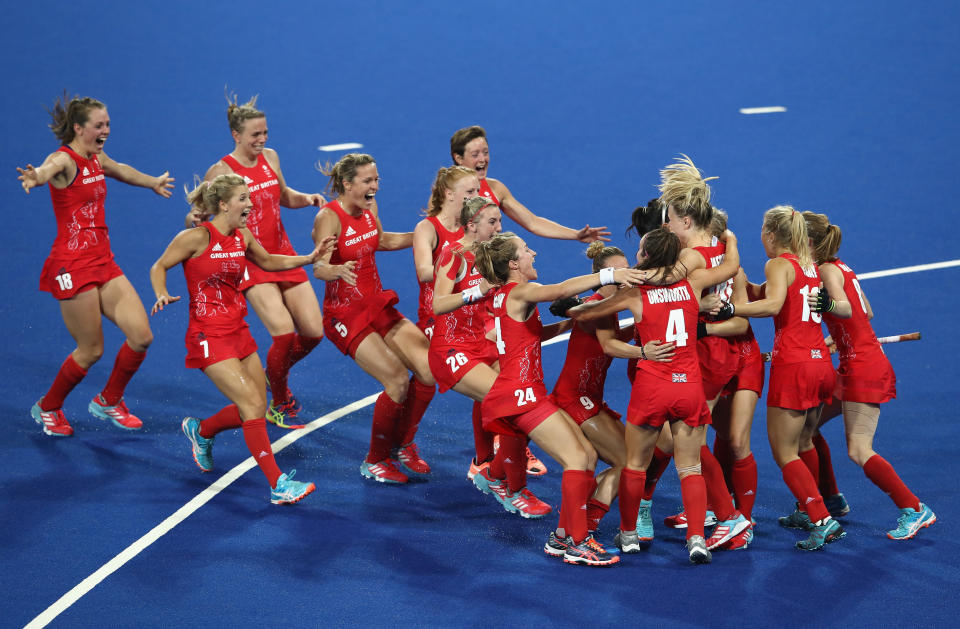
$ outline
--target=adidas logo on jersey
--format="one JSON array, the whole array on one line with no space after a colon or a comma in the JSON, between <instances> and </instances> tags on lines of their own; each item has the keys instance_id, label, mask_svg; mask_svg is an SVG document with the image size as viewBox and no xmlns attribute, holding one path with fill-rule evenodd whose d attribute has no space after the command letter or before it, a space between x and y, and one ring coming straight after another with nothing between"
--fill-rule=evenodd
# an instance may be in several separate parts
<instances>
[{"instance_id":1,"label":"adidas logo on jersey","mask_svg":"<svg viewBox=\"0 0 960 629\"><path fill-rule=\"evenodd\" d=\"M216 243L211 250L211 251L216 252L222 251L222 247L220 243Z\"/></svg>"},{"instance_id":2,"label":"adidas logo on jersey","mask_svg":"<svg viewBox=\"0 0 960 629\"><path fill-rule=\"evenodd\" d=\"M89 175L89 172L87 167L84 167L81 175L85 177Z\"/></svg>"},{"instance_id":3,"label":"adidas logo on jersey","mask_svg":"<svg viewBox=\"0 0 960 629\"><path fill-rule=\"evenodd\" d=\"M348 227L345 233L345 236L351 236L355 234L357 232L351 227L353 226L348 226Z\"/></svg>"},{"instance_id":4,"label":"adidas logo on jersey","mask_svg":"<svg viewBox=\"0 0 960 629\"><path fill-rule=\"evenodd\" d=\"M247 176L245 174L244 176L244 182L249 185L249 184L253 183L253 180Z\"/></svg>"}]
</instances>

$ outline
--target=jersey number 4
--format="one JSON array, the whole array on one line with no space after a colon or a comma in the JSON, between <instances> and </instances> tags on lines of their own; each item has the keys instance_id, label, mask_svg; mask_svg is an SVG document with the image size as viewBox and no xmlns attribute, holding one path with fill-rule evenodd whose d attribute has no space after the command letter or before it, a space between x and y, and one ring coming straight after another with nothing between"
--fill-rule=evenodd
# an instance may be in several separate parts
<instances>
[{"instance_id":1,"label":"jersey number 4","mask_svg":"<svg viewBox=\"0 0 960 629\"><path fill-rule=\"evenodd\" d=\"M678 347L686 346L688 337L688 333L686 332L684 318L682 309L672 309L669 313L665 338L665 342L672 342Z\"/></svg>"}]
</instances>

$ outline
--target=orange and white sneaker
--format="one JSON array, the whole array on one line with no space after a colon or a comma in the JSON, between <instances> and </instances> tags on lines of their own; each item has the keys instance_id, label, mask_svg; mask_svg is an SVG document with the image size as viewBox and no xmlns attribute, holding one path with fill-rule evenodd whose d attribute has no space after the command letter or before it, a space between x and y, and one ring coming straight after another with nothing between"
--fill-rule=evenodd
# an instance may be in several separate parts
<instances>
[{"instance_id":1,"label":"orange and white sneaker","mask_svg":"<svg viewBox=\"0 0 960 629\"><path fill-rule=\"evenodd\" d=\"M50 436L67 437L72 436L74 431L65 418L62 409L56 409L48 411L44 411L39 407L42 399L33 405L31 409L31 415L37 423L41 425L44 433Z\"/></svg>"},{"instance_id":2,"label":"orange and white sneaker","mask_svg":"<svg viewBox=\"0 0 960 629\"><path fill-rule=\"evenodd\" d=\"M472 459L468 470L467 479L473 483L475 476L483 470L489 467L490 463L488 460L477 465L475 457Z\"/></svg>"},{"instance_id":3,"label":"orange and white sneaker","mask_svg":"<svg viewBox=\"0 0 960 629\"><path fill-rule=\"evenodd\" d=\"M526 448L527 466L527 474L530 476L541 476L547 474L547 467L541 460L532 453L529 447Z\"/></svg>"},{"instance_id":4,"label":"orange and white sneaker","mask_svg":"<svg viewBox=\"0 0 960 629\"><path fill-rule=\"evenodd\" d=\"M88 411L95 417L112 423L116 426L128 430L136 430L142 428L143 424L142 421L130 412L122 398L113 406L107 405L102 395L98 394L93 399L88 406Z\"/></svg>"}]
</instances>

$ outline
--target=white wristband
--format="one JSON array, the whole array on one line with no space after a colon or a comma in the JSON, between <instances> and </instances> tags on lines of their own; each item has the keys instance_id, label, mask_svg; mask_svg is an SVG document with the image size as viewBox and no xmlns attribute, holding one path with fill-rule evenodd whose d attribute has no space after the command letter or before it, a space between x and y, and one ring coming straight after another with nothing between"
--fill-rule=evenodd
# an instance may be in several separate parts
<instances>
[{"instance_id":1,"label":"white wristband","mask_svg":"<svg viewBox=\"0 0 960 629\"><path fill-rule=\"evenodd\" d=\"M480 290L479 286L473 286L462 291L462 296L463 304L469 304L480 299L483 295L482 291Z\"/></svg>"},{"instance_id":2,"label":"white wristband","mask_svg":"<svg viewBox=\"0 0 960 629\"><path fill-rule=\"evenodd\" d=\"M600 270L599 275L601 286L604 286L616 283L614 276L614 269L609 267Z\"/></svg>"}]
</instances>

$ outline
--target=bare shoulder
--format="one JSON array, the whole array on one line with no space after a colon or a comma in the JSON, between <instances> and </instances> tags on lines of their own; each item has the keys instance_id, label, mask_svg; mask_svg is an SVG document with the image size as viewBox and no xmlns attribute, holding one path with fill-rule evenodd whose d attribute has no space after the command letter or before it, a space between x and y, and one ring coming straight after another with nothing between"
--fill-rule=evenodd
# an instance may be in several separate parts
<instances>
[{"instance_id":1,"label":"bare shoulder","mask_svg":"<svg viewBox=\"0 0 960 629\"><path fill-rule=\"evenodd\" d=\"M233 171L228 164L222 160L219 160L211 166L204 175L204 181L210 181L218 176L226 174L232 174Z\"/></svg>"},{"instance_id":2,"label":"bare shoulder","mask_svg":"<svg viewBox=\"0 0 960 629\"><path fill-rule=\"evenodd\" d=\"M275 170L279 170L280 166L279 157L277 152L273 149L265 147L262 152L264 156L271 168Z\"/></svg>"}]
</instances>

